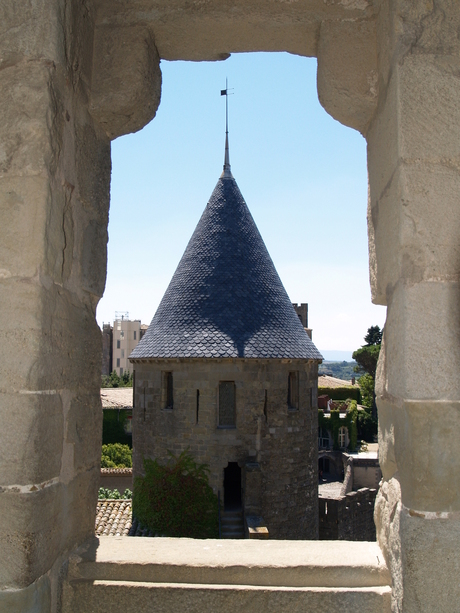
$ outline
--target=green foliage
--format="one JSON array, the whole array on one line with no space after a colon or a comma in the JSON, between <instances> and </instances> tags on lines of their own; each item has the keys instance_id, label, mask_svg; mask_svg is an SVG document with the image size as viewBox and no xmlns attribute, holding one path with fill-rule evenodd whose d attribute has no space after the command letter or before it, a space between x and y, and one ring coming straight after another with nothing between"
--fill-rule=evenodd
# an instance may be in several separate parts
<instances>
[{"instance_id":1,"label":"green foliage","mask_svg":"<svg viewBox=\"0 0 460 613\"><path fill-rule=\"evenodd\" d=\"M339 431L340 427L345 426L348 430L349 442L348 449L352 451L357 447L357 423L358 413L356 400L348 399L345 403L330 412L330 417L326 417L323 410L318 410L318 425L323 428L331 432L333 440L333 448L339 451ZM344 413L346 410L346 416L343 418L340 417L340 412Z\"/></svg>"},{"instance_id":2,"label":"green foliage","mask_svg":"<svg viewBox=\"0 0 460 613\"><path fill-rule=\"evenodd\" d=\"M358 420L357 424L358 428L358 432L361 438L365 441L369 442L373 442L374 437L377 433L378 429L378 424L377 420L373 417L371 408L370 410L358 411Z\"/></svg>"},{"instance_id":3,"label":"green foliage","mask_svg":"<svg viewBox=\"0 0 460 613\"><path fill-rule=\"evenodd\" d=\"M133 387L133 375L128 371L126 372L120 377L115 370L109 375L101 375L101 387L104 388L130 387Z\"/></svg>"},{"instance_id":4,"label":"green foliage","mask_svg":"<svg viewBox=\"0 0 460 613\"><path fill-rule=\"evenodd\" d=\"M166 465L162 465L156 460L144 459L145 477L136 477L134 484L133 503L133 514L143 526L162 536L200 538L218 538L218 500L208 482L209 467L197 464L186 450L177 457L170 453L170 460Z\"/></svg>"},{"instance_id":5,"label":"green foliage","mask_svg":"<svg viewBox=\"0 0 460 613\"><path fill-rule=\"evenodd\" d=\"M365 374L357 381L360 387L361 393L362 405L371 409L373 405L374 397L374 387L375 383L373 377L369 374Z\"/></svg>"},{"instance_id":6,"label":"green foliage","mask_svg":"<svg viewBox=\"0 0 460 613\"><path fill-rule=\"evenodd\" d=\"M369 327L366 335L364 338L367 346L374 345L380 345L382 341L383 329L382 331L378 325Z\"/></svg>"},{"instance_id":7,"label":"green foliage","mask_svg":"<svg viewBox=\"0 0 460 613\"><path fill-rule=\"evenodd\" d=\"M132 468L132 450L129 446L118 443L106 444L102 446L101 468Z\"/></svg>"},{"instance_id":8,"label":"green foliage","mask_svg":"<svg viewBox=\"0 0 460 613\"><path fill-rule=\"evenodd\" d=\"M98 493L98 499L113 499L117 500L124 499L132 499L132 493L130 489L126 488L122 495L117 489L112 490L100 487Z\"/></svg>"},{"instance_id":9,"label":"green foliage","mask_svg":"<svg viewBox=\"0 0 460 613\"><path fill-rule=\"evenodd\" d=\"M125 432L125 425L129 411L122 409L103 409L103 431L102 442L104 445L116 443L120 443L132 447L132 437Z\"/></svg>"},{"instance_id":10,"label":"green foliage","mask_svg":"<svg viewBox=\"0 0 460 613\"><path fill-rule=\"evenodd\" d=\"M333 400L345 400L349 398L354 400L359 403L360 399L360 388L344 387L333 388L327 387L318 387L318 396L323 395L327 395Z\"/></svg>"},{"instance_id":11,"label":"green foliage","mask_svg":"<svg viewBox=\"0 0 460 613\"><path fill-rule=\"evenodd\" d=\"M358 365L356 368L356 372L363 372L370 374L375 380L375 375L377 364L378 359L380 351L380 345L371 345L369 346L364 346L357 350L352 354Z\"/></svg>"},{"instance_id":12,"label":"green foliage","mask_svg":"<svg viewBox=\"0 0 460 613\"><path fill-rule=\"evenodd\" d=\"M340 362L336 362L326 361L319 365L318 372L319 375L329 375L343 380L350 381L353 376L355 376L356 371L354 369L357 365L355 361L349 362L344 361Z\"/></svg>"}]
</instances>

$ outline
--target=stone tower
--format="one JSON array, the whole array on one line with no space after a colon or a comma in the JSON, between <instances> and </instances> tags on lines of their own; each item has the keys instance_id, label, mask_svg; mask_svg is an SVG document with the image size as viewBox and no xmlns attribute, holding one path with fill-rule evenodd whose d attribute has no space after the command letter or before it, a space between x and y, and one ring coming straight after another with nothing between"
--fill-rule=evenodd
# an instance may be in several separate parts
<instances>
[{"instance_id":1,"label":"stone tower","mask_svg":"<svg viewBox=\"0 0 460 613\"><path fill-rule=\"evenodd\" d=\"M317 370L322 357L304 329L291 303L230 169L227 138L224 169L147 332L130 356L135 375L135 395L133 421L134 476L143 472L142 457L168 458L168 450L178 454L188 448L196 460L210 465L210 483L215 492L220 491L226 508L242 506L245 515L261 515L273 538L317 538Z\"/></svg>"}]
</instances>

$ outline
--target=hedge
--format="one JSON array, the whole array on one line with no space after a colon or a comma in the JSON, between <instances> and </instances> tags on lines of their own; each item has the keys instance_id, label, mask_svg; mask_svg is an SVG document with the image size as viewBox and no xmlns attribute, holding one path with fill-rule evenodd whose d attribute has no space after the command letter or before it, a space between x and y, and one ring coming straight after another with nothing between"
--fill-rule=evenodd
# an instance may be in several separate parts
<instances>
[{"instance_id":1,"label":"hedge","mask_svg":"<svg viewBox=\"0 0 460 613\"><path fill-rule=\"evenodd\" d=\"M345 400L350 399L354 400L361 405L361 398L360 389L357 387L347 387L342 387L333 388L327 387L318 387L318 396L324 395L328 395L330 399L335 400Z\"/></svg>"}]
</instances>

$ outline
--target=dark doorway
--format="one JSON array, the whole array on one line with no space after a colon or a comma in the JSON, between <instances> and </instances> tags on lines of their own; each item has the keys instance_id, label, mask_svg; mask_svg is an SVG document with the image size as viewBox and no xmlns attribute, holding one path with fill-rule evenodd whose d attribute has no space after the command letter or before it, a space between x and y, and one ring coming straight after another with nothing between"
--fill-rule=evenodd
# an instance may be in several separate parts
<instances>
[{"instance_id":1,"label":"dark doorway","mask_svg":"<svg viewBox=\"0 0 460 613\"><path fill-rule=\"evenodd\" d=\"M319 468L320 474L329 473L330 471L330 460L327 458L320 458L319 461Z\"/></svg>"},{"instance_id":2,"label":"dark doorway","mask_svg":"<svg viewBox=\"0 0 460 613\"><path fill-rule=\"evenodd\" d=\"M240 510L242 505L241 492L241 469L236 462L229 462L227 467L224 470L224 511Z\"/></svg>"}]
</instances>

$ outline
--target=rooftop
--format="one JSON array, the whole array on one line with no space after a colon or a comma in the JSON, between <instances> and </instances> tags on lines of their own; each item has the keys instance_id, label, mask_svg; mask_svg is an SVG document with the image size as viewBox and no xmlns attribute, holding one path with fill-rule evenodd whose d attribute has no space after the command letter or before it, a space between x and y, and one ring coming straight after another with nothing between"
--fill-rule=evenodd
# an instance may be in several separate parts
<instances>
[{"instance_id":1,"label":"rooftop","mask_svg":"<svg viewBox=\"0 0 460 613\"><path fill-rule=\"evenodd\" d=\"M305 331L284 288L260 234L231 172L228 168L220 178L153 319L145 335L131 354L130 359L191 357L196 358L293 358L323 360L321 355Z\"/></svg>"},{"instance_id":2,"label":"rooftop","mask_svg":"<svg viewBox=\"0 0 460 613\"><path fill-rule=\"evenodd\" d=\"M100 392L103 409L120 408L132 408L133 404L133 388L124 387L122 388L101 388Z\"/></svg>"}]
</instances>

